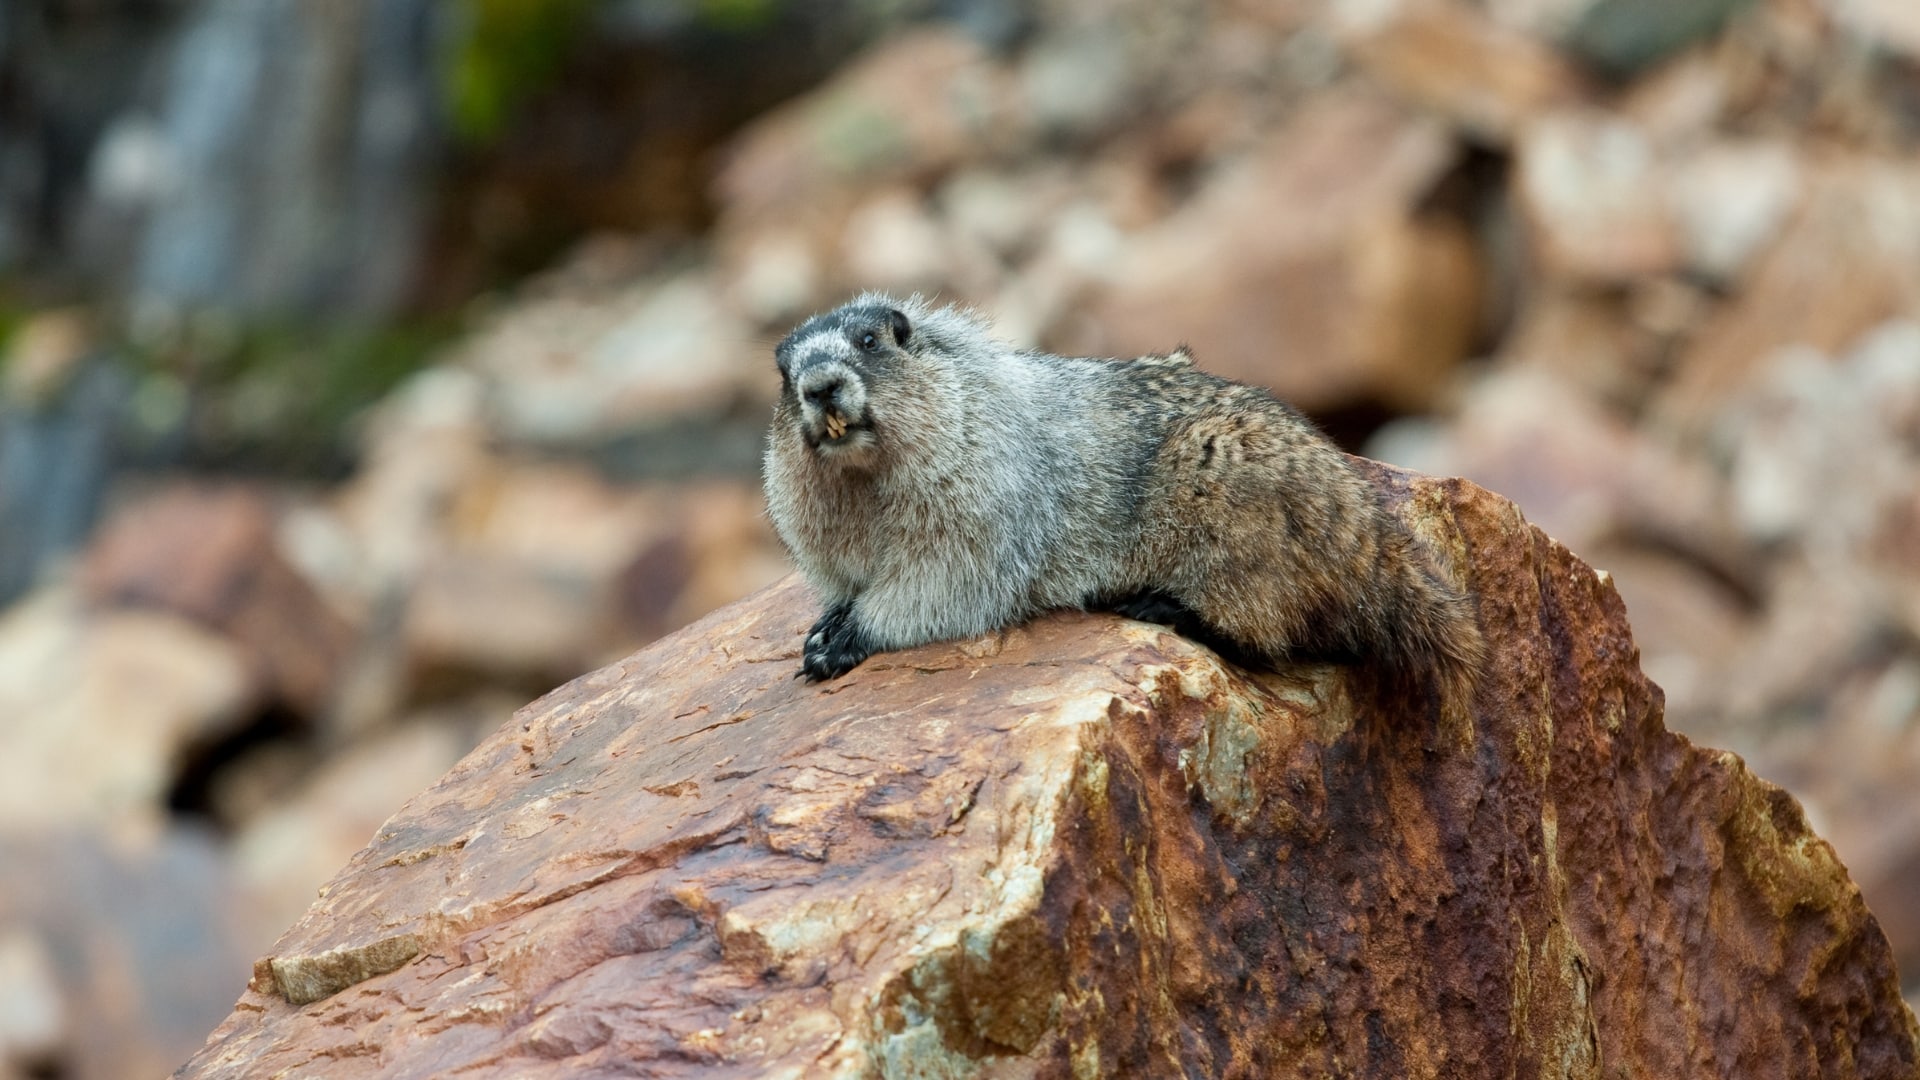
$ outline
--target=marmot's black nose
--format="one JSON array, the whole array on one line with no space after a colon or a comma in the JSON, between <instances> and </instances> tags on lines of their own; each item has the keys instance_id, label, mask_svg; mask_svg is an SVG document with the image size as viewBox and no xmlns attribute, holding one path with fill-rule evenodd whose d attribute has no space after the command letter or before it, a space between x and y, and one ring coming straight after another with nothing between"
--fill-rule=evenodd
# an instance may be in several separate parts
<instances>
[{"instance_id":1,"label":"marmot's black nose","mask_svg":"<svg viewBox=\"0 0 1920 1080\"><path fill-rule=\"evenodd\" d=\"M817 383L809 383L803 386L802 393L804 398L818 407L823 408L832 404L844 385L844 379L837 375L831 375Z\"/></svg>"}]
</instances>

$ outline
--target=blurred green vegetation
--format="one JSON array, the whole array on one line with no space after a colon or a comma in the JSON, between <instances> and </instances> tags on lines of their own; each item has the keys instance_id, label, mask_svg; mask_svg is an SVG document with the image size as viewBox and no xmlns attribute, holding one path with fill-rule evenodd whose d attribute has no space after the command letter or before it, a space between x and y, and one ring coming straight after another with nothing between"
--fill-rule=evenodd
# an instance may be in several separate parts
<instances>
[{"instance_id":1,"label":"blurred green vegetation","mask_svg":"<svg viewBox=\"0 0 1920 1080\"><path fill-rule=\"evenodd\" d=\"M699 0L698 9L703 22L717 29L726 30L743 30L763 26L771 20L777 12L777 0Z\"/></svg>"},{"instance_id":2,"label":"blurred green vegetation","mask_svg":"<svg viewBox=\"0 0 1920 1080\"><path fill-rule=\"evenodd\" d=\"M600 0L460 0L463 25L448 65L446 94L455 135L468 142L486 142L499 134L511 120L516 105L552 82Z\"/></svg>"},{"instance_id":3,"label":"blurred green vegetation","mask_svg":"<svg viewBox=\"0 0 1920 1080\"><path fill-rule=\"evenodd\" d=\"M288 321L241 324L225 319L198 317L160 334L134 338L117 329L94 328L78 363L48 370L54 381L7 389L5 378L21 328L52 309L14 303L0 292L0 404L35 409L56 401L84 368L104 365L118 372L127 395L115 412L115 440L128 452L130 465L210 467L225 471L317 479L341 476L354 464L359 421L365 412L407 377L429 364L462 328L453 317L343 327Z\"/></svg>"},{"instance_id":4,"label":"blurred green vegetation","mask_svg":"<svg viewBox=\"0 0 1920 1080\"><path fill-rule=\"evenodd\" d=\"M4 375L10 359L12 342L19 329L34 313L33 308L23 305L0 292L0 375Z\"/></svg>"},{"instance_id":5,"label":"blurred green vegetation","mask_svg":"<svg viewBox=\"0 0 1920 1080\"><path fill-rule=\"evenodd\" d=\"M591 27L592 19L606 0L459 0L461 27L447 67L445 92L455 136L468 143L487 143L507 129L521 103L552 84L561 74L569 55ZM664 7L675 8L701 26L722 32L751 30L767 26L780 11L777 0L649 0Z\"/></svg>"},{"instance_id":6,"label":"blurred green vegetation","mask_svg":"<svg viewBox=\"0 0 1920 1080\"><path fill-rule=\"evenodd\" d=\"M132 409L134 422L149 438L175 432L186 459L236 470L323 476L343 472L352 462L357 421L366 410L408 376L424 367L461 330L457 319L441 318L347 327L288 322L259 322L240 327L209 322L192 328L163 343L126 352L141 379Z\"/></svg>"}]
</instances>

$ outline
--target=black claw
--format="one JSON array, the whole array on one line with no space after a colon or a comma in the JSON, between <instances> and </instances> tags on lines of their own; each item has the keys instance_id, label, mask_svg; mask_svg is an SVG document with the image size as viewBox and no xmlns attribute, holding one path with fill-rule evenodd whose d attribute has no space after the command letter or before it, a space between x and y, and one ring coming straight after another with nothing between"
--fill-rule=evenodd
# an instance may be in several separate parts
<instances>
[{"instance_id":1,"label":"black claw","mask_svg":"<svg viewBox=\"0 0 1920 1080\"><path fill-rule=\"evenodd\" d=\"M838 678L867 658L873 651L852 616L852 605L844 602L828 610L813 627L804 642L801 675L812 683Z\"/></svg>"}]
</instances>

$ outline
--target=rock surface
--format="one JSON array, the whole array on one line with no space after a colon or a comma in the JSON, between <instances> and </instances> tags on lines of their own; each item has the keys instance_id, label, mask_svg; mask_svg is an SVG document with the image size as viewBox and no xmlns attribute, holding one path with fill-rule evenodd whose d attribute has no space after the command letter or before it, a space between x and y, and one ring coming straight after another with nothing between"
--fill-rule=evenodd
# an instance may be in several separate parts
<instances>
[{"instance_id":1,"label":"rock surface","mask_svg":"<svg viewBox=\"0 0 1920 1080\"><path fill-rule=\"evenodd\" d=\"M1611 582L1479 488L1378 472L1403 514L1467 576L1497 655L1468 716L1381 695L1350 669L1318 665L1253 676L1160 629L1091 614L1053 616L993 638L883 655L824 688L791 679L813 605L797 582L777 586L536 702L388 822L262 961L236 1010L178 1075L521 1076L641 1073L652 1076L1915 1076L1920 1054L1885 939L1829 845L1810 832L1796 803L1739 761L1667 732Z\"/></svg>"}]
</instances>

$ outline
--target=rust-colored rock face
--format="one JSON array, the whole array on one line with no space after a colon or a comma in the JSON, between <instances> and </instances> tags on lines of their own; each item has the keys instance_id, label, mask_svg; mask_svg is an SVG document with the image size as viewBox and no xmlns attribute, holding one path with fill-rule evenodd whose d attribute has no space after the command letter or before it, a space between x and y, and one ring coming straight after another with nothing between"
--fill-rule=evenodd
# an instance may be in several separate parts
<instances>
[{"instance_id":1,"label":"rust-colored rock face","mask_svg":"<svg viewBox=\"0 0 1920 1080\"><path fill-rule=\"evenodd\" d=\"M1357 671L1323 665L1253 676L1160 629L1101 615L1059 614L993 639L881 655L825 687L792 679L813 604L795 582L778 586L535 703L385 826L261 963L237 1010L179 1075L882 1077L1915 1077L1920 1060L1884 938L1829 846L1810 833L1795 802L1733 758L1666 732L1611 584L1485 491L1379 470L1406 517L1470 578L1496 658L1469 716L1379 695Z\"/></svg>"}]
</instances>

